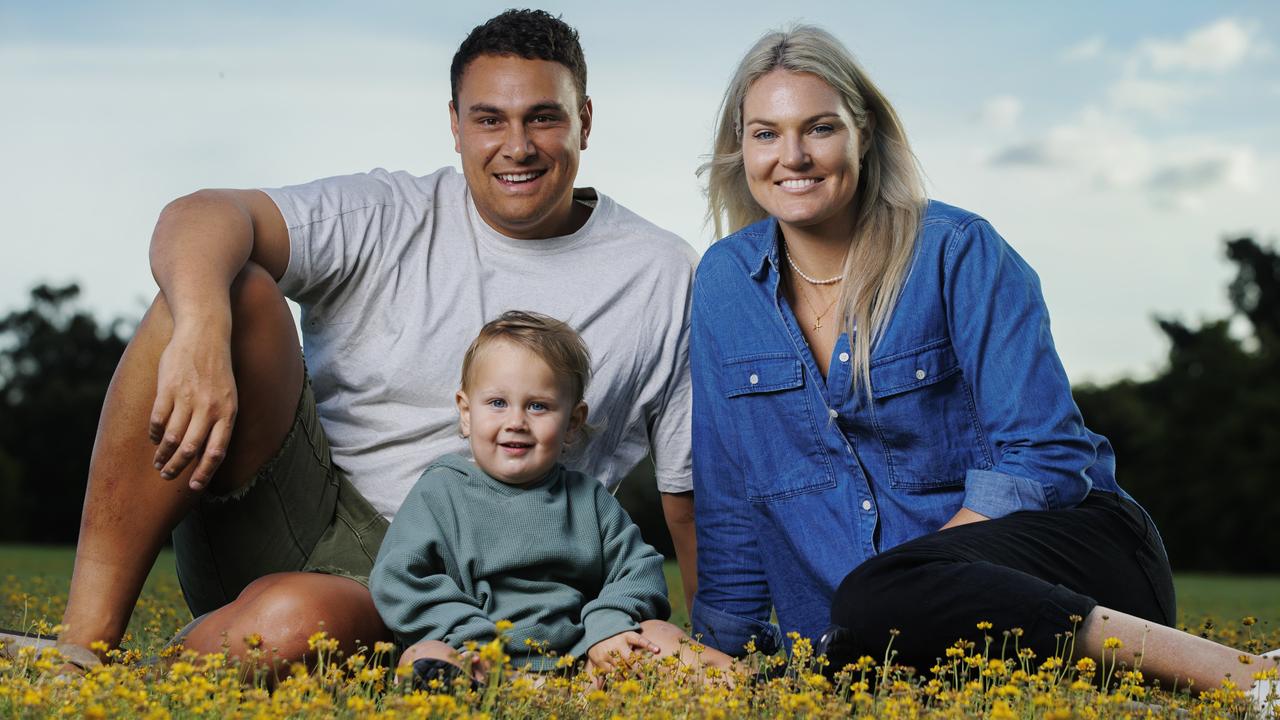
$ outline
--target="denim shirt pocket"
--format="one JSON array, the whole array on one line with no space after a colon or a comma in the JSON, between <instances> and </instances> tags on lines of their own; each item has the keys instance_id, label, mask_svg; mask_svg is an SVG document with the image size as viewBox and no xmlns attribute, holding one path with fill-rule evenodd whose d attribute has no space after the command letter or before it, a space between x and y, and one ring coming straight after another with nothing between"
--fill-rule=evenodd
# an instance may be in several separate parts
<instances>
[{"instance_id":1,"label":"denim shirt pocket","mask_svg":"<svg viewBox=\"0 0 1280 720\"><path fill-rule=\"evenodd\" d=\"M963 486L967 471L972 468L989 468L992 464L974 406L972 396L949 340L942 338L911 350L875 360L870 366L873 422L883 447L891 488L908 490L930 490Z\"/></svg>"},{"instance_id":2,"label":"denim shirt pocket","mask_svg":"<svg viewBox=\"0 0 1280 720\"><path fill-rule=\"evenodd\" d=\"M729 358L723 362L720 378L730 424L728 436L740 443L744 464L747 499L752 502L763 503L835 487L835 478L820 435L805 382L802 363L790 352L763 352Z\"/></svg>"}]
</instances>

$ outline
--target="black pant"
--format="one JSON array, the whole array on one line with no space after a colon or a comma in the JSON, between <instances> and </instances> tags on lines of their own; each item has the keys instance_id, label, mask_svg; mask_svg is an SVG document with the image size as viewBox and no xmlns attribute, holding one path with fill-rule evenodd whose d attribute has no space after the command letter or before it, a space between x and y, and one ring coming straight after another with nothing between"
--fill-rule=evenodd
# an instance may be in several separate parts
<instances>
[{"instance_id":1,"label":"black pant","mask_svg":"<svg viewBox=\"0 0 1280 720\"><path fill-rule=\"evenodd\" d=\"M893 628L900 632L893 640L897 663L926 671L958 638L983 643L977 622L989 621L998 647L1002 630L1023 629L1017 646L1032 649L1041 660L1054 654L1062 633L1074 629L1071 616L1086 617L1098 604L1169 626L1175 622L1175 597L1167 556L1153 524L1137 504L1109 493L1092 492L1077 508L1015 513L1003 518L958 527L920 537L866 561L844 578L833 599L832 622L843 629L826 649L834 670L864 654L881 659Z\"/></svg>"}]
</instances>

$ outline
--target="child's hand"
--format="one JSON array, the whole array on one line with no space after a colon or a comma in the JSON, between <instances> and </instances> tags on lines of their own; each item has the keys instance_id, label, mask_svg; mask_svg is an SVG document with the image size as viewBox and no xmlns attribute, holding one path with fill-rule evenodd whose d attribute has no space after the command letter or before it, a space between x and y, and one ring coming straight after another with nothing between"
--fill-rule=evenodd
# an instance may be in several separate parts
<instances>
[{"instance_id":1,"label":"child's hand","mask_svg":"<svg viewBox=\"0 0 1280 720\"><path fill-rule=\"evenodd\" d=\"M607 673L619 668L625 669L630 667L633 650L646 650L651 653L658 653L661 649L638 632L628 631L610 637L595 644L587 652L590 668L600 673Z\"/></svg>"}]
</instances>

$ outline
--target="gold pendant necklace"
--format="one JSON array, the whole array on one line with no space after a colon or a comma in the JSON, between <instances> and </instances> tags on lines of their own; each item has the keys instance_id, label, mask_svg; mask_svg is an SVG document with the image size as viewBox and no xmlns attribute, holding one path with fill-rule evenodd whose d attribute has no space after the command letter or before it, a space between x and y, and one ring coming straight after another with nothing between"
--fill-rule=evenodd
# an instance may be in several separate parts
<instances>
[{"instance_id":1,"label":"gold pendant necklace","mask_svg":"<svg viewBox=\"0 0 1280 720\"><path fill-rule=\"evenodd\" d=\"M813 327L813 332L822 329L822 319L834 306L839 299L839 295L830 302L825 309L819 312L808 296L797 286L797 291L801 294L805 301L809 306L811 310L815 315Z\"/></svg>"}]
</instances>

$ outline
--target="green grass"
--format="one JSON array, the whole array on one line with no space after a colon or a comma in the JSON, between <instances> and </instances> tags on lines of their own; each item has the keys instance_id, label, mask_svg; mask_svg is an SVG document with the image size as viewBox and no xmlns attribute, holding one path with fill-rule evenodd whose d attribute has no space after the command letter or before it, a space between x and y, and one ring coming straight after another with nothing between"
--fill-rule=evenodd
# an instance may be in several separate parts
<instances>
[{"instance_id":1,"label":"green grass","mask_svg":"<svg viewBox=\"0 0 1280 720\"><path fill-rule=\"evenodd\" d=\"M0 545L0 580L9 575L25 578L43 576L48 580L62 582L64 590L70 579L74 563L74 548L61 546ZM172 550L163 550L148 578L146 588L152 587L160 581L172 578L176 583L176 572Z\"/></svg>"},{"instance_id":2,"label":"green grass","mask_svg":"<svg viewBox=\"0 0 1280 720\"><path fill-rule=\"evenodd\" d=\"M1197 625L1206 616L1219 620L1238 620L1246 616L1254 616L1262 623L1267 623L1271 628L1280 627L1280 576L1243 576L1196 574L1179 574L1175 576L1179 621L1190 626Z\"/></svg>"},{"instance_id":3,"label":"green grass","mask_svg":"<svg viewBox=\"0 0 1280 720\"><path fill-rule=\"evenodd\" d=\"M1246 616L1255 616L1264 629L1280 628L1280 576L1235 576L1196 574L1178 574L1175 579L1179 607L1178 622L1191 628L1200 627L1207 616L1218 623L1237 621ZM74 562L74 549L67 547L0 545L0 582L10 575L20 578L23 585L35 578L43 579L41 586L52 592L65 594ZM671 595L674 624L683 625L688 618L685 608L678 569L672 561L665 568ZM176 583L173 553L165 550L161 555L147 582L147 590Z\"/></svg>"}]
</instances>

